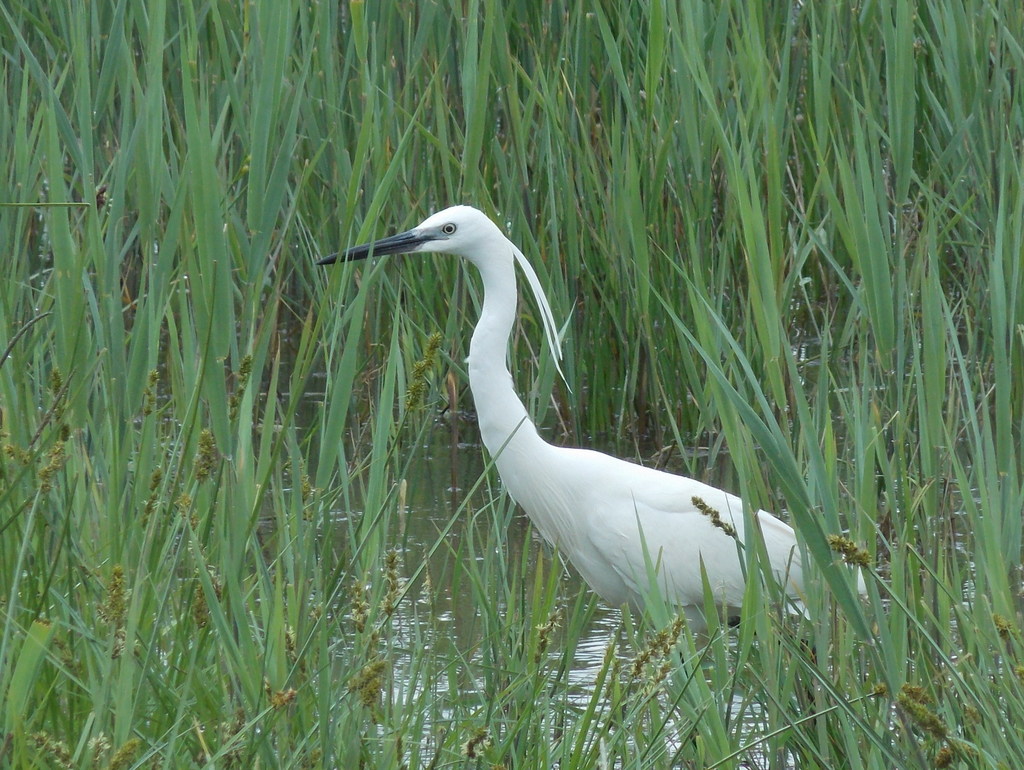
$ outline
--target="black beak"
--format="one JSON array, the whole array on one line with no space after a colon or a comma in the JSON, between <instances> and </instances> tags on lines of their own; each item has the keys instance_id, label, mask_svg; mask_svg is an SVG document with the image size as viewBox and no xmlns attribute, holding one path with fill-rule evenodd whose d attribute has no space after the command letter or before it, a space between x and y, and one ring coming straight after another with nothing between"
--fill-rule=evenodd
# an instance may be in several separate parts
<instances>
[{"instance_id":1,"label":"black beak","mask_svg":"<svg viewBox=\"0 0 1024 770\"><path fill-rule=\"evenodd\" d=\"M355 246L323 258L316 263L320 265L326 265L341 261L345 262L361 260L371 256L382 256L409 252L414 251L423 243L436 239L434 235L425 233L415 230L410 230L371 243Z\"/></svg>"}]
</instances>

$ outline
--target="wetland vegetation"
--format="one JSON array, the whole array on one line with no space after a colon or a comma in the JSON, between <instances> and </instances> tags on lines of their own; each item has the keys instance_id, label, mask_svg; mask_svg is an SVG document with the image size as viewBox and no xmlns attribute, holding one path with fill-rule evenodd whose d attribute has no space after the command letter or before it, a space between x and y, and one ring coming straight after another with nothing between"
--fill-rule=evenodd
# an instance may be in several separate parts
<instances>
[{"instance_id":1,"label":"wetland vegetation","mask_svg":"<svg viewBox=\"0 0 1024 770\"><path fill-rule=\"evenodd\" d=\"M0 242L5 264L0 291L0 765L18 767L672 768L677 767L1016 767L1024 752L1024 639L1021 634L1024 389L1024 8L1003 0L837 3L662 2L166 2L12 2L0 5ZM478 449L463 363L481 295L456 259L420 257L323 270L315 258L405 227L456 201L491 213L534 263L565 332L564 383L559 380L528 297L510 353L519 391L551 441L595 445L719 484L792 522L820 579L809 582L810 621L785 613L768 581L750 580L750 610L739 625L694 640L666 606L641 616L605 609L532 536ZM848 542L869 565L866 601L855 599L836 547Z\"/></svg>"}]
</instances>

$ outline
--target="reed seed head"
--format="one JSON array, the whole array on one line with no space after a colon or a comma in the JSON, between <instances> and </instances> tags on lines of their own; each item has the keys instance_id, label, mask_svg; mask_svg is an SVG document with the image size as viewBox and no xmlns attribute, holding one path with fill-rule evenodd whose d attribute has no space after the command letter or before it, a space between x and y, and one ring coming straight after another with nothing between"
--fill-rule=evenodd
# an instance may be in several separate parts
<instances>
[{"instance_id":1,"label":"reed seed head","mask_svg":"<svg viewBox=\"0 0 1024 770\"><path fill-rule=\"evenodd\" d=\"M378 704L380 696L384 688L386 674L388 666L385 660L378 658L367 663L358 673L351 677L348 683L348 691L356 695L362 705L374 710Z\"/></svg>"},{"instance_id":2,"label":"reed seed head","mask_svg":"<svg viewBox=\"0 0 1024 770\"><path fill-rule=\"evenodd\" d=\"M296 699L297 692L293 687L287 689L273 692L270 697L270 706L276 710L283 708Z\"/></svg>"},{"instance_id":3,"label":"reed seed head","mask_svg":"<svg viewBox=\"0 0 1024 770\"><path fill-rule=\"evenodd\" d=\"M127 609L127 602L130 592L126 585L123 566L117 563L111 570L111 576L108 582L105 599L97 608L97 614L102 621L117 630L123 627Z\"/></svg>"},{"instance_id":4,"label":"reed seed head","mask_svg":"<svg viewBox=\"0 0 1024 770\"><path fill-rule=\"evenodd\" d=\"M539 664L545 655L550 642L550 638L552 634L557 627L562 617L562 612L561 608L556 608L550 614L547 620L543 623L536 626L538 633L538 637L537 646L534 657L534 663Z\"/></svg>"},{"instance_id":5,"label":"reed seed head","mask_svg":"<svg viewBox=\"0 0 1024 770\"><path fill-rule=\"evenodd\" d=\"M71 753L67 745L44 731L40 731L29 736L30 741L40 753L47 757L54 766L69 769L76 767Z\"/></svg>"},{"instance_id":6,"label":"reed seed head","mask_svg":"<svg viewBox=\"0 0 1024 770\"><path fill-rule=\"evenodd\" d=\"M203 429L200 434L199 439L199 445L196 460L196 477L197 481L201 482L210 478L217 464L219 457L214 437L212 431L208 429Z\"/></svg>"},{"instance_id":7,"label":"reed seed head","mask_svg":"<svg viewBox=\"0 0 1024 770\"><path fill-rule=\"evenodd\" d=\"M469 759L479 758L483 752L492 746L492 742L488 728L482 727L477 729L474 733L462 746L462 755Z\"/></svg>"},{"instance_id":8,"label":"reed seed head","mask_svg":"<svg viewBox=\"0 0 1024 770\"><path fill-rule=\"evenodd\" d=\"M915 725L928 734L943 741L947 736L949 731L947 726L930 707L931 699L922 687L908 684L902 687L897 698L897 703L907 714Z\"/></svg>"},{"instance_id":9,"label":"reed seed head","mask_svg":"<svg viewBox=\"0 0 1024 770\"><path fill-rule=\"evenodd\" d=\"M853 566L864 568L869 568L871 565L871 557L867 550L860 547L850 539L840 535L831 534L827 536L827 541L831 549L840 554L844 562Z\"/></svg>"},{"instance_id":10,"label":"reed seed head","mask_svg":"<svg viewBox=\"0 0 1024 770\"><path fill-rule=\"evenodd\" d=\"M46 465L38 471L39 488L41 493L45 494L52 490L52 479L56 474L64 465L66 461L65 445L64 441L57 440L51 448L48 454L48 461Z\"/></svg>"},{"instance_id":11,"label":"reed seed head","mask_svg":"<svg viewBox=\"0 0 1024 770\"><path fill-rule=\"evenodd\" d=\"M434 332L429 338L422 358L413 364L411 381L406 393L405 405L407 409L412 409L422 405L426 391L427 376L434 366L436 361L437 353L444 337L438 332Z\"/></svg>"},{"instance_id":12,"label":"reed seed head","mask_svg":"<svg viewBox=\"0 0 1024 770\"><path fill-rule=\"evenodd\" d=\"M1018 634L1017 630L1009 619L999 614L992 614L992 621L1001 639L1007 641Z\"/></svg>"},{"instance_id":13,"label":"reed seed head","mask_svg":"<svg viewBox=\"0 0 1024 770\"><path fill-rule=\"evenodd\" d=\"M389 549L385 557L385 577L387 589L384 601L384 610L387 615L393 614L401 598L404 585L404 581L401 576L399 568L400 564L398 549Z\"/></svg>"},{"instance_id":14,"label":"reed seed head","mask_svg":"<svg viewBox=\"0 0 1024 770\"><path fill-rule=\"evenodd\" d=\"M110 762L109 766L110 770L123 770L133 765L138 757L142 744L140 739L133 737L125 742L115 753Z\"/></svg>"},{"instance_id":15,"label":"reed seed head","mask_svg":"<svg viewBox=\"0 0 1024 770\"><path fill-rule=\"evenodd\" d=\"M712 524L723 531L727 535L733 538L737 538L737 530L732 524L723 520L719 511L715 509L698 496L693 496L691 501L698 511L709 518Z\"/></svg>"}]
</instances>

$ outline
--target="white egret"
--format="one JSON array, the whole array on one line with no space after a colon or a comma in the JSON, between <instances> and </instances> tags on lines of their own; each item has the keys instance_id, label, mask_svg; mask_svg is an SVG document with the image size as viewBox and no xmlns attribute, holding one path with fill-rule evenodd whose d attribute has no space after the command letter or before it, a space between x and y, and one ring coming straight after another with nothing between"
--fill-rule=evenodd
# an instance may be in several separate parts
<instances>
[{"instance_id":1,"label":"white egret","mask_svg":"<svg viewBox=\"0 0 1024 770\"><path fill-rule=\"evenodd\" d=\"M510 496L524 509L541 535L568 558L592 589L610 605L643 608L655 571L661 596L684 611L694 632L704 627L704 574L716 601L729 611L740 610L745 584L745 560L738 545L747 542L742 500L699 481L642 466L592 450L554 446L542 439L517 394L507 364L508 343L517 310L516 262L524 272L539 306L546 336L557 360L561 351L554 317L536 273L523 254L487 216L470 206L455 206L433 214L414 229L321 259L320 265L399 253L438 252L461 256L477 267L484 283L484 303L470 343L468 371L481 437ZM772 572L794 599L802 594L803 572L794 529L769 513L760 510L752 517L759 525Z\"/></svg>"}]
</instances>

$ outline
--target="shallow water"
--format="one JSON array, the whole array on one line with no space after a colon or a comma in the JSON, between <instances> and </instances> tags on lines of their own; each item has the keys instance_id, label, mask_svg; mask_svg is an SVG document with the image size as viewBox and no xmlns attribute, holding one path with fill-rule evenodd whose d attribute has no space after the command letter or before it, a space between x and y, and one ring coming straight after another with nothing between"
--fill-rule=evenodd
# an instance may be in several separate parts
<instances>
[{"instance_id":1,"label":"shallow water","mask_svg":"<svg viewBox=\"0 0 1024 770\"><path fill-rule=\"evenodd\" d=\"M385 548L400 549L405 579L415 579L407 597L399 606L390 623L410 645L429 639L454 647L453 652L463 653L479 644L482 623L471 586L466 579L452 581L457 565L452 561L472 551L481 571L487 570L482 561L494 557L521 564L525 553L527 577L543 559L545 569L558 569L561 573L555 605L567 609L582 599L593 603L589 620L573 650L572 668L565 679L583 700L590 695L595 679L604 665L609 643L616 641L617 654L624 660L636 652L624 643L621 610L603 605L573 568L549 549L531 528L525 512L516 505L501 532L496 532L511 501L502 493L496 471L486 472L486 455L471 417L462 415L455 434L448 417L439 418L424 434L418 447L407 447L414 460L405 466L398 497L405 501L386 536ZM429 577L430 597L423 596L423 575L417 571L424 564ZM631 459L629 449L620 446L607 451ZM442 546L430 553L440 534L447 529ZM562 654L557 638L548 654ZM338 537L346 537L348 527L337 527ZM466 538L473 538L473 547L465 548ZM730 480L711 480L728 486ZM500 512L483 510L496 505ZM362 506L352 499L357 513ZM501 547L495 547L495 538L500 539ZM347 516L339 512L339 521Z\"/></svg>"}]
</instances>

